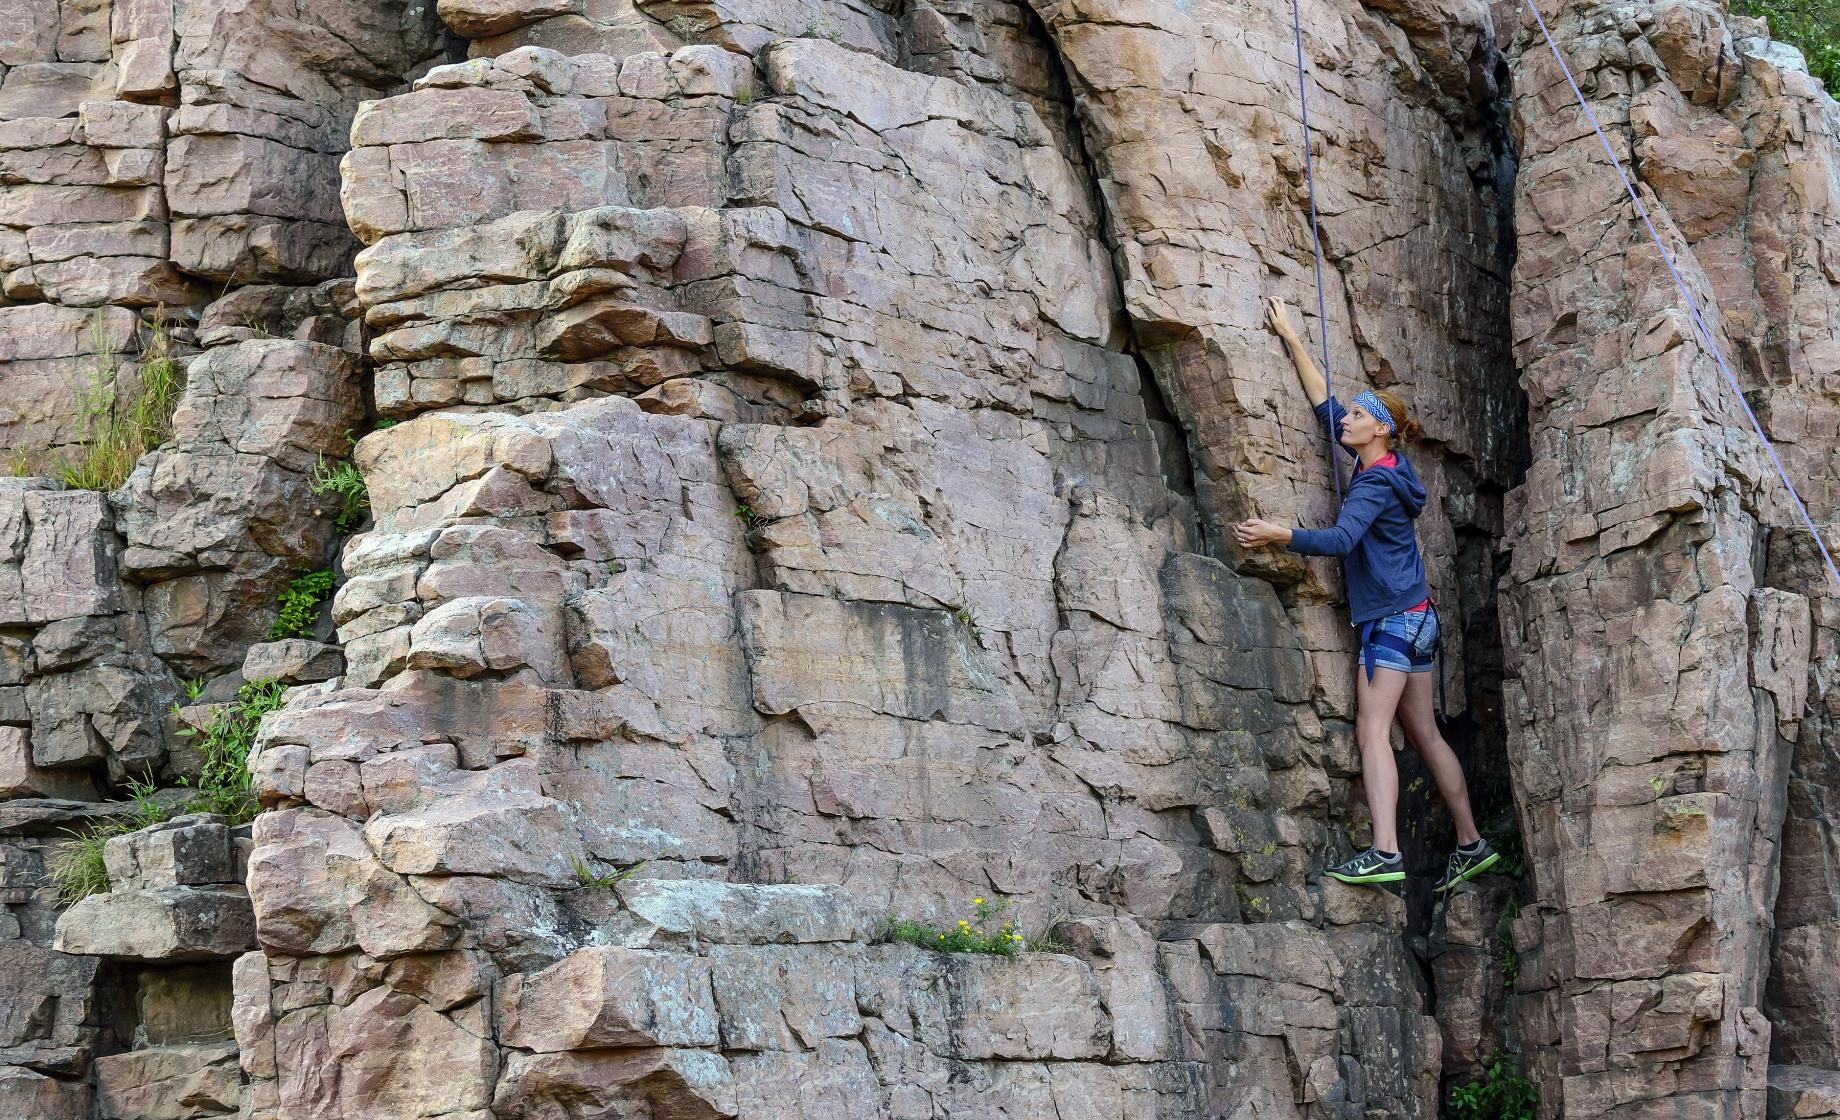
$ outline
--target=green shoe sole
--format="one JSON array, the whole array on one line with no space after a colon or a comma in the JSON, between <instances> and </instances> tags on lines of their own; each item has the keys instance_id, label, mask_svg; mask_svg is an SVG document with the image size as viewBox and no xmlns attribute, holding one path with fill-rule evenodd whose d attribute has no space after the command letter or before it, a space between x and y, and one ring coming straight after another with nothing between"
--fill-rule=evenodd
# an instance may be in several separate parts
<instances>
[{"instance_id":1,"label":"green shoe sole","mask_svg":"<svg viewBox=\"0 0 1840 1120\"><path fill-rule=\"evenodd\" d=\"M1500 858L1500 852L1492 852L1489 856L1474 866L1467 869L1454 880L1433 889L1438 892L1448 891L1458 884L1470 880L1486 871L1497 863Z\"/></svg>"},{"instance_id":2,"label":"green shoe sole","mask_svg":"<svg viewBox=\"0 0 1840 1120\"><path fill-rule=\"evenodd\" d=\"M1325 871L1326 875L1339 881L1350 884L1365 884L1403 881L1406 877L1405 872L1401 870L1375 873L1367 875L1346 875L1332 871Z\"/></svg>"}]
</instances>

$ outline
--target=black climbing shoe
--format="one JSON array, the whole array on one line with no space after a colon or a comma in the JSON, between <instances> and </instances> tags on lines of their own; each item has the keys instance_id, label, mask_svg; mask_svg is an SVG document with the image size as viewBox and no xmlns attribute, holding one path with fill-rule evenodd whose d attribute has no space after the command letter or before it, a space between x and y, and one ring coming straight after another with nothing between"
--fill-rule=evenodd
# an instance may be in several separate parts
<instances>
[{"instance_id":1,"label":"black climbing shoe","mask_svg":"<svg viewBox=\"0 0 1840 1120\"><path fill-rule=\"evenodd\" d=\"M1446 872L1433 888L1435 892L1445 892L1460 883L1476 877L1494 866L1501 857L1484 839L1478 841L1479 849L1472 851L1454 850L1450 857Z\"/></svg>"},{"instance_id":2,"label":"black climbing shoe","mask_svg":"<svg viewBox=\"0 0 1840 1120\"><path fill-rule=\"evenodd\" d=\"M1342 863L1325 869L1325 874L1344 883L1357 884L1378 884L1404 881L1405 875L1402 855L1395 853L1390 860L1373 848L1369 848Z\"/></svg>"}]
</instances>

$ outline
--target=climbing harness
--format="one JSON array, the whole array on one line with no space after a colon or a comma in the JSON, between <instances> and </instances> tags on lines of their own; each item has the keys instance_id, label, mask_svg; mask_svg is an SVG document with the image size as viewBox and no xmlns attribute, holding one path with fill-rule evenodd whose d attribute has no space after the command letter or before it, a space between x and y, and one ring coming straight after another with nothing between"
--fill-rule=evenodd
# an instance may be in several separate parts
<instances>
[{"instance_id":1,"label":"climbing harness","mask_svg":"<svg viewBox=\"0 0 1840 1120\"><path fill-rule=\"evenodd\" d=\"M1545 41L1604 150L1680 292L1694 327L1703 345L1712 355L1748 419L1753 431L1764 446L1776 471L1808 530L1836 587L1840 587L1840 573L1808 509L1792 483L1776 450L1744 395L1740 384L1717 344L1711 329L1656 229L1649 214L1559 49L1534 0L1522 0L1537 22Z\"/></svg>"},{"instance_id":2,"label":"climbing harness","mask_svg":"<svg viewBox=\"0 0 1840 1120\"><path fill-rule=\"evenodd\" d=\"M1333 398L1327 342L1327 324L1323 277L1323 256L1320 241L1311 149L1311 132L1307 102L1306 77L1303 52L1299 0L1292 0L1293 20L1306 178L1310 210L1310 229L1312 238L1316 293L1319 313L1318 331L1325 388ZM1327 437L1327 458L1336 493L1336 506L1339 511L1342 502L1341 480L1335 454L1336 440L1332 425Z\"/></svg>"}]
</instances>

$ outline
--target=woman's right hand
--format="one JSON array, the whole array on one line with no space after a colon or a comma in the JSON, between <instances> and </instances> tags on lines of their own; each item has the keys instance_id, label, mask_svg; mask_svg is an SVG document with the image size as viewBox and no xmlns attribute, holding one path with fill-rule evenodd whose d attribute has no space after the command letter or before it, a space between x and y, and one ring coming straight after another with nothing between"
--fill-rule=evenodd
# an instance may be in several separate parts
<instances>
[{"instance_id":1,"label":"woman's right hand","mask_svg":"<svg viewBox=\"0 0 1840 1120\"><path fill-rule=\"evenodd\" d=\"M1297 337L1296 330L1291 321L1290 310L1283 301L1275 297L1265 297L1264 301L1267 325L1282 339L1293 342Z\"/></svg>"}]
</instances>

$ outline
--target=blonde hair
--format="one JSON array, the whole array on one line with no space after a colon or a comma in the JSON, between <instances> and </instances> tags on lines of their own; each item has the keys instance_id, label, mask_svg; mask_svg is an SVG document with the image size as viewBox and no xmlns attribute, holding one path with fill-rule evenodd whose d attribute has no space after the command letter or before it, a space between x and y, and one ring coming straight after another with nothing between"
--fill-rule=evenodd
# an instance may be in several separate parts
<instances>
[{"instance_id":1,"label":"blonde hair","mask_svg":"<svg viewBox=\"0 0 1840 1120\"><path fill-rule=\"evenodd\" d=\"M1406 402L1402 396L1390 390L1375 390L1374 395L1379 399L1393 419L1393 441L1399 444L1410 444L1422 437L1424 431L1417 421L1410 418Z\"/></svg>"}]
</instances>

